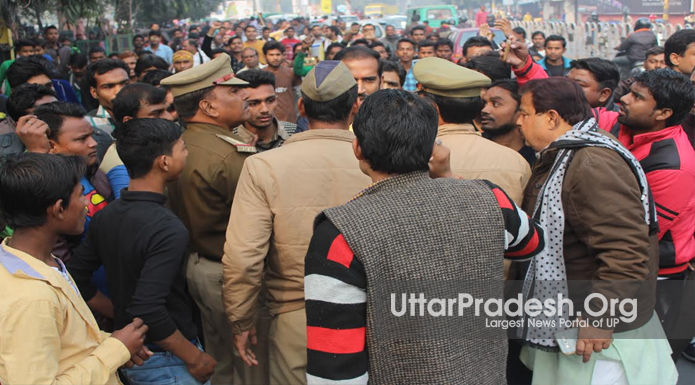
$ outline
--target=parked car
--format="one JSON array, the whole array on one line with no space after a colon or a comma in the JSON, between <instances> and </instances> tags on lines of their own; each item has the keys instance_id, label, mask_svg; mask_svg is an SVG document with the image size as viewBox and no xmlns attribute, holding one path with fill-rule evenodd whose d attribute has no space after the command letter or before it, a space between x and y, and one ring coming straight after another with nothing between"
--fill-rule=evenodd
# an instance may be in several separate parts
<instances>
[{"instance_id":1,"label":"parked car","mask_svg":"<svg viewBox=\"0 0 695 385\"><path fill-rule=\"evenodd\" d=\"M429 26L433 28L440 28L442 23L452 19L456 19L457 15L457 8L453 5L435 5L433 6L428 6L416 7L407 9L406 13L408 21L412 21L415 16L420 23L427 21L429 22Z\"/></svg>"},{"instance_id":2,"label":"parked car","mask_svg":"<svg viewBox=\"0 0 695 385\"><path fill-rule=\"evenodd\" d=\"M457 61L463 57L462 48L466 41L470 38L475 36L479 36L479 28L465 28L463 29L456 29L452 31L448 37L454 44L454 51L452 58ZM495 34L493 39L494 43L499 44L505 41L506 38L502 30L495 28L491 28L491 31Z\"/></svg>"},{"instance_id":3,"label":"parked car","mask_svg":"<svg viewBox=\"0 0 695 385\"><path fill-rule=\"evenodd\" d=\"M340 16L333 16L329 17L323 21L324 26L325 25L332 25L332 21L335 20L345 21L347 27L349 28L352 23L360 21L358 17L355 15L342 15Z\"/></svg>"},{"instance_id":4,"label":"parked car","mask_svg":"<svg viewBox=\"0 0 695 385\"><path fill-rule=\"evenodd\" d=\"M372 21L378 22L378 23L385 28L386 26L391 25L396 28L398 34L402 34L402 32L406 29L407 25L407 16L387 16L387 17L376 19Z\"/></svg>"}]
</instances>

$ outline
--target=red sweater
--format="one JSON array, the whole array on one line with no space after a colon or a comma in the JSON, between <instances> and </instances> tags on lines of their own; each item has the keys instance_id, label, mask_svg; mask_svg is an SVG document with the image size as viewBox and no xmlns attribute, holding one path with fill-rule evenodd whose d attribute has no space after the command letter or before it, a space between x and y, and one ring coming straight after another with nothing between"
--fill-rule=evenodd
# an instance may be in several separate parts
<instances>
[{"instance_id":1,"label":"red sweater","mask_svg":"<svg viewBox=\"0 0 695 385\"><path fill-rule=\"evenodd\" d=\"M659 275L664 276L682 272L687 269L689 263L695 256L695 152L681 126L679 125L666 128L660 131L634 135L624 126L620 127L618 139L640 162L644 170L654 198L659 221L659 249L660 268Z\"/></svg>"}]
</instances>

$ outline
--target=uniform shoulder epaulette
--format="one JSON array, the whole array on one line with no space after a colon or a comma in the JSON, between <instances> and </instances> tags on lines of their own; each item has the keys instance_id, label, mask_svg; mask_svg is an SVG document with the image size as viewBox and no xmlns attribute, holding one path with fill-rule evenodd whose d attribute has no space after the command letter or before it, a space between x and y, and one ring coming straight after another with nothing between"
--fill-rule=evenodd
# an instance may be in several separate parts
<instances>
[{"instance_id":1,"label":"uniform shoulder epaulette","mask_svg":"<svg viewBox=\"0 0 695 385\"><path fill-rule=\"evenodd\" d=\"M252 153L256 153L258 152L255 146L250 145L238 140L237 140L225 135L215 134L218 138L232 145L236 148L238 152Z\"/></svg>"}]
</instances>

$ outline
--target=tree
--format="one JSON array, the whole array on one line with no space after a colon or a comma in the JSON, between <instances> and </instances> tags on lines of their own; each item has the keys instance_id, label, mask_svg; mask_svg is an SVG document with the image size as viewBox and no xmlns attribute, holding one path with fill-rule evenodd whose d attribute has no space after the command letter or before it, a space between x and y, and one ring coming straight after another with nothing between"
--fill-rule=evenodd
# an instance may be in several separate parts
<instances>
[{"instance_id":1,"label":"tree","mask_svg":"<svg viewBox=\"0 0 695 385\"><path fill-rule=\"evenodd\" d=\"M59 13L59 19L66 21L70 24L74 24L78 19L94 17L99 14L103 7L102 0L81 0L77 1L71 0L0 0L0 24L11 25L18 21L20 16L30 20L34 19L38 25L40 30L44 28L42 17L47 10Z\"/></svg>"}]
</instances>

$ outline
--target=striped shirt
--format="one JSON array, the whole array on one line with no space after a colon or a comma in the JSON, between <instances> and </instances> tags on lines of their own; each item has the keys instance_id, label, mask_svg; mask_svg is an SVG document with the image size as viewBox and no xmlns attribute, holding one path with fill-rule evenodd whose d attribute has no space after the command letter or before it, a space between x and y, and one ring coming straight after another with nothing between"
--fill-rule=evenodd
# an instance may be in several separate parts
<instances>
[{"instance_id":1,"label":"striped shirt","mask_svg":"<svg viewBox=\"0 0 695 385\"><path fill-rule=\"evenodd\" d=\"M366 340L367 300L366 291L367 287L366 274L362 262L354 254L344 237L330 220L326 219L316 227L305 262L305 292L307 323L307 384L367 384L369 378ZM540 252L545 246L543 229L515 204L503 190L487 181L501 209L505 225L505 258L517 261L529 259Z\"/></svg>"}]
</instances>

